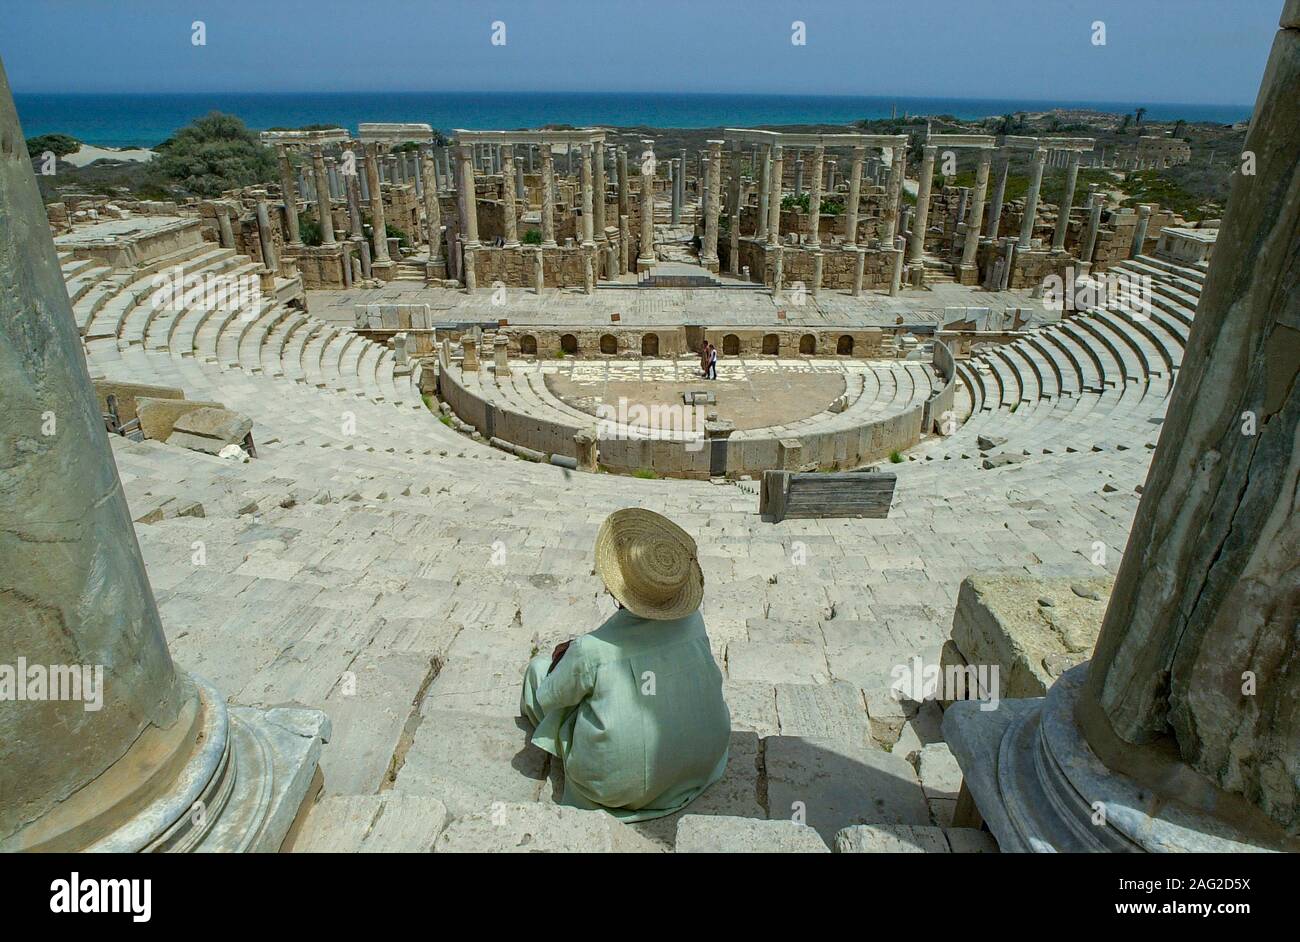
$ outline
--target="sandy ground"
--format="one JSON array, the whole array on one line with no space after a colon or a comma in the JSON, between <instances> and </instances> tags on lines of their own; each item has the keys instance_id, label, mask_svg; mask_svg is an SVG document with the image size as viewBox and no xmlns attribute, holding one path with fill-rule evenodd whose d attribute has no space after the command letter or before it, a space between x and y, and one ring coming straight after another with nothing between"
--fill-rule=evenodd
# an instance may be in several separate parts
<instances>
[{"instance_id":1,"label":"sandy ground","mask_svg":"<svg viewBox=\"0 0 1300 942\"><path fill-rule=\"evenodd\" d=\"M121 161L146 162L152 159L154 155L153 151L143 148L124 149L104 148L83 144L77 152L61 159L79 169L99 159L111 159Z\"/></svg>"}]
</instances>

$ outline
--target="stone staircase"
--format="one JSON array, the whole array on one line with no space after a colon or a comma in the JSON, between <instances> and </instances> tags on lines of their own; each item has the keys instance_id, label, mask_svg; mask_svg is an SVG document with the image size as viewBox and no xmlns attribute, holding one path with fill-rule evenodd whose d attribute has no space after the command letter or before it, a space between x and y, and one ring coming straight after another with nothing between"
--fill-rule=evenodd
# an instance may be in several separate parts
<instances>
[{"instance_id":1,"label":"stone staircase","mask_svg":"<svg viewBox=\"0 0 1300 942\"><path fill-rule=\"evenodd\" d=\"M259 458L240 464L155 442L111 441L126 495L136 527L173 656L239 704L316 706L331 715L334 732L322 760L326 788L294 844L299 850L760 849L982 849L979 837L950 827L958 779L939 732L939 707L893 699L894 671L916 655L933 664L948 633L958 585L969 571L994 567L1045 577L1084 575L1118 568L1163 406L1191 316L1194 273L1164 271L1159 313L1138 327L1122 315L1091 315L962 366L962 411L971 418L954 436L922 445L922 460L903 463L889 519L760 521L751 486L571 473L509 457L447 429L420 401L417 379L384 347L270 300L255 312L155 311L140 296L140 280L62 259L92 375L182 387L190 398L219 401L254 418ZM728 774L681 814L638 826L555 805L562 771L531 746L516 714L520 677L529 656L596 625L613 610L590 566L595 532L609 511L642 505L664 512L696 537L706 581L705 618L725 682L734 728ZM985 430L1006 436L1024 460L992 471L982 469L973 445ZM249 261L208 249L186 264L237 269Z\"/></svg>"}]
</instances>

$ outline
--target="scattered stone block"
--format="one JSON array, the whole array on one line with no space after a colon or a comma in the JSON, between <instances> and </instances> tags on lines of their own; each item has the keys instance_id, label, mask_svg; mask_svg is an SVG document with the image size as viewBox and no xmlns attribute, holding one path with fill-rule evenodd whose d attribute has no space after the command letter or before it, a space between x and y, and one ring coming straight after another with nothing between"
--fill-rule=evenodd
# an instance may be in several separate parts
<instances>
[{"instance_id":1,"label":"scattered stone block","mask_svg":"<svg viewBox=\"0 0 1300 942\"><path fill-rule=\"evenodd\" d=\"M144 437L149 440L165 441L172 432L176 420L187 413L200 408L213 408L224 409L223 405L218 402L189 400L176 398L157 398L141 396L135 399L136 416L139 420Z\"/></svg>"},{"instance_id":2,"label":"scattered stone block","mask_svg":"<svg viewBox=\"0 0 1300 942\"><path fill-rule=\"evenodd\" d=\"M202 407L179 416L174 423L172 432L166 439L168 443L215 455L220 453L228 444L240 445L251 431L253 423L250 417L238 412L222 408Z\"/></svg>"},{"instance_id":3,"label":"scattered stone block","mask_svg":"<svg viewBox=\"0 0 1300 942\"><path fill-rule=\"evenodd\" d=\"M977 574L962 581L953 620L952 640L968 665L998 667L998 694L1001 699L1041 697L1063 671L1091 657L1114 579L1109 576L1088 580L1044 580L1025 577ZM1039 605L1040 597L1052 600L1052 606Z\"/></svg>"},{"instance_id":4,"label":"scattered stone block","mask_svg":"<svg viewBox=\"0 0 1300 942\"><path fill-rule=\"evenodd\" d=\"M925 744L920 751L917 768L923 790L928 798L948 799L955 802L962 782L962 773L947 744L942 742Z\"/></svg>"}]
</instances>

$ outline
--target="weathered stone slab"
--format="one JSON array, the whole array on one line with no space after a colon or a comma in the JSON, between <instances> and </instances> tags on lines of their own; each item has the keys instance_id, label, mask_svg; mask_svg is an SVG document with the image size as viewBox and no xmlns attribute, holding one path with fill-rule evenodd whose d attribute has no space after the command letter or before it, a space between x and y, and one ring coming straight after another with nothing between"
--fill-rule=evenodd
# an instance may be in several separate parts
<instances>
[{"instance_id":1,"label":"weathered stone slab","mask_svg":"<svg viewBox=\"0 0 1300 942\"><path fill-rule=\"evenodd\" d=\"M589 811L534 802L499 801L458 818L442 832L435 845L436 853L585 853L658 852L660 848L628 826L602 811Z\"/></svg>"},{"instance_id":2,"label":"weathered stone slab","mask_svg":"<svg viewBox=\"0 0 1300 942\"><path fill-rule=\"evenodd\" d=\"M436 797L389 791L380 794L325 797L312 808L291 848L294 853L331 853L432 852L437 838L447 822L446 807Z\"/></svg>"},{"instance_id":3,"label":"weathered stone slab","mask_svg":"<svg viewBox=\"0 0 1300 942\"><path fill-rule=\"evenodd\" d=\"M187 413L177 418L167 439L168 443L211 454L217 454L228 444L241 444L252 429L252 420L244 414L223 408L203 407Z\"/></svg>"},{"instance_id":4,"label":"weathered stone slab","mask_svg":"<svg viewBox=\"0 0 1300 942\"><path fill-rule=\"evenodd\" d=\"M805 684L826 683L829 679L829 672L821 645L808 643L773 644L740 642L727 645L727 676L733 681L777 684L791 681Z\"/></svg>"},{"instance_id":5,"label":"weathered stone slab","mask_svg":"<svg viewBox=\"0 0 1300 942\"><path fill-rule=\"evenodd\" d=\"M1091 656L1101 625L1113 580L1110 576L1085 580L1054 579L1045 580L1005 575L972 575L962 582L953 621L952 640L968 665L999 668L999 696L1004 699L1042 697L1060 674Z\"/></svg>"},{"instance_id":6,"label":"weathered stone slab","mask_svg":"<svg viewBox=\"0 0 1300 942\"><path fill-rule=\"evenodd\" d=\"M991 834L986 831L972 828L944 828L944 834L948 841L952 853L996 853L1000 852L996 841Z\"/></svg>"},{"instance_id":7,"label":"weathered stone slab","mask_svg":"<svg viewBox=\"0 0 1300 942\"><path fill-rule=\"evenodd\" d=\"M836 853L950 853L950 847L942 828L925 825L899 825L882 824L850 826L841 830L834 836L834 848Z\"/></svg>"},{"instance_id":8,"label":"weathered stone slab","mask_svg":"<svg viewBox=\"0 0 1300 942\"><path fill-rule=\"evenodd\" d=\"M962 779L961 771L947 744L940 742L923 745L919 753L917 768L924 792L928 798L956 800Z\"/></svg>"},{"instance_id":9,"label":"weathered stone slab","mask_svg":"<svg viewBox=\"0 0 1300 942\"><path fill-rule=\"evenodd\" d=\"M930 817L922 789L912 766L901 758L880 750L849 746L843 743L779 736L766 739L765 764L768 776L769 819L792 819L802 812L807 824L815 828L829 844L840 829L857 824L930 824Z\"/></svg>"},{"instance_id":10,"label":"weathered stone slab","mask_svg":"<svg viewBox=\"0 0 1300 942\"><path fill-rule=\"evenodd\" d=\"M793 684L778 684L775 688L780 735L819 739L832 739L863 747L873 746L866 707L861 690L854 685L842 682L833 682L825 685Z\"/></svg>"},{"instance_id":11,"label":"weathered stone slab","mask_svg":"<svg viewBox=\"0 0 1300 942\"><path fill-rule=\"evenodd\" d=\"M677 853L830 853L829 848L816 831L809 827L785 820L759 820L748 818L721 816L704 816L691 814L683 816L678 825L676 847Z\"/></svg>"},{"instance_id":12,"label":"weathered stone slab","mask_svg":"<svg viewBox=\"0 0 1300 942\"><path fill-rule=\"evenodd\" d=\"M224 409L223 404L218 402L191 400L176 398L156 398L141 396L135 400L135 409L145 439L165 441L172 432L177 419L191 411L201 408L209 408Z\"/></svg>"}]
</instances>

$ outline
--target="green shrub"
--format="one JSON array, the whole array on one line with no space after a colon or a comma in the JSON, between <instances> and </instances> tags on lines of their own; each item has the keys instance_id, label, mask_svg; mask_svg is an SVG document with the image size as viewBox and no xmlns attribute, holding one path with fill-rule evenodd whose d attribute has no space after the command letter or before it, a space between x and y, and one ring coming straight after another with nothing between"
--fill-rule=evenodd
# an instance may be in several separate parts
<instances>
[{"instance_id":1,"label":"green shrub","mask_svg":"<svg viewBox=\"0 0 1300 942\"><path fill-rule=\"evenodd\" d=\"M633 472L634 477L642 479L657 479L657 474L652 468L641 468Z\"/></svg>"},{"instance_id":2,"label":"green shrub","mask_svg":"<svg viewBox=\"0 0 1300 942\"><path fill-rule=\"evenodd\" d=\"M541 230L529 228L524 234L521 242L526 245L541 245L543 240Z\"/></svg>"},{"instance_id":3,"label":"green shrub","mask_svg":"<svg viewBox=\"0 0 1300 942\"><path fill-rule=\"evenodd\" d=\"M277 176L274 156L237 117L214 112L195 121L154 149L158 155L150 164L150 168L160 179L176 183L198 196L215 197L227 190L243 186L272 182Z\"/></svg>"},{"instance_id":4,"label":"green shrub","mask_svg":"<svg viewBox=\"0 0 1300 942\"><path fill-rule=\"evenodd\" d=\"M34 159L47 152L53 152L57 158L61 158L75 153L81 148L81 142L77 139L68 135L53 133L27 139L26 144L29 156Z\"/></svg>"},{"instance_id":5,"label":"green shrub","mask_svg":"<svg viewBox=\"0 0 1300 942\"><path fill-rule=\"evenodd\" d=\"M902 463L904 459L900 452L896 450L890 452L889 459L891 463Z\"/></svg>"}]
</instances>

